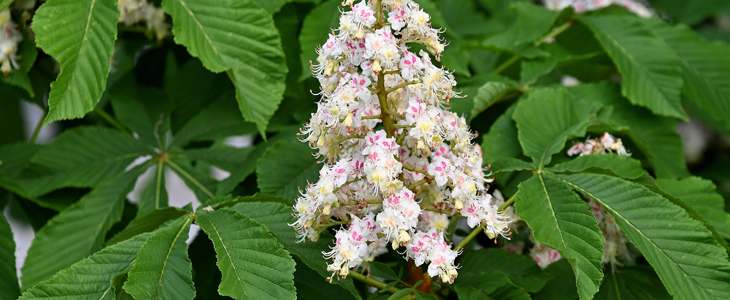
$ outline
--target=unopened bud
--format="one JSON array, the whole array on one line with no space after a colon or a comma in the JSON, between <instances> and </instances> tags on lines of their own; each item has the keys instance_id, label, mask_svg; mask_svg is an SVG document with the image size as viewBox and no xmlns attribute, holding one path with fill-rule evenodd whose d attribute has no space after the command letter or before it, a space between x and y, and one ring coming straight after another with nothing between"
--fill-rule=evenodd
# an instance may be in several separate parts
<instances>
[{"instance_id":1,"label":"unopened bud","mask_svg":"<svg viewBox=\"0 0 730 300\"><path fill-rule=\"evenodd\" d=\"M349 113L343 122L343 126L344 124L347 128L348 127L352 126L353 120L353 114L351 113Z\"/></svg>"},{"instance_id":2,"label":"unopened bud","mask_svg":"<svg viewBox=\"0 0 730 300\"><path fill-rule=\"evenodd\" d=\"M320 147L324 146L326 140L324 136L325 135L323 135L319 137L317 142L317 146Z\"/></svg>"},{"instance_id":3,"label":"unopened bud","mask_svg":"<svg viewBox=\"0 0 730 300\"><path fill-rule=\"evenodd\" d=\"M456 199L454 204L456 209L459 210L463 209L463 204L461 200L460 199Z\"/></svg>"},{"instance_id":4,"label":"unopened bud","mask_svg":"<svg viewBox=\"0 0 730 300\"><path fill-rule=\"evenodd\" d=\"M327 203L324 208L322 212L325 215L330 215L332 206L332 203Z\"/></svg>"},{"instance_id":5,"label":"unopened bud","mask_svg":"<svg viewBox=\"0 0 730 300\"><path fill-rule=\"evenodd\" d=\"M411 241L411 238L409 234L403 229L402 228L399 232L398 240L400 244L406 244Z\"/></svg>"},{"instance_id":6,"label":"unopened bud","mask_svg":"<svg viewBox=\"0 0 730 300\"><path fill-rule=\"evenodd\" d=\"M361 27L356 33L355 35L355 39L362 39L364 35L364 31Z\"/></svg>"},{"instance_id":7,"label":"unopened bud","mask_svg":"<svg viewBox=\"0 0 730 300\"><path fill-rule=\"evenodd\" d=\"M371 68L374 73L379 73L382 69L380 65L380 61L376 59L373 63Z\"/></svg>"}]
</instances>

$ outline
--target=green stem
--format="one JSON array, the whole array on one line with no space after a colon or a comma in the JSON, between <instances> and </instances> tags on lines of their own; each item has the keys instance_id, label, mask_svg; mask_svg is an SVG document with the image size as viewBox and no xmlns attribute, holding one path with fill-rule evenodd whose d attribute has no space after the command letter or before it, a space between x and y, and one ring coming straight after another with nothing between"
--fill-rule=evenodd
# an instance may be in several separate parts
<instances>
[{"instance_id":1,"label":"green stem","mask_svg":"<svg viewBox=\"0 0 730 300\"><path fill-rule=\"evenodd\" d=\"M382 289L386 287L387 285L386 283L373 279L355 271L350 271L349 276L357 280L365 283L371 286L378 287L376 288ZM386 291L392 294L393 294L401 290L392 286L391 288Z\"/></svg>"},{"instance_id":2,"label":"green stem","mask_svg":"<svg viewBox=\"0 0 730 300\"><path fill-rule=\"evenodd\" d=\"M537 46L545 42L550 39L554 38L568 29L573 25L574 22L575 21L571 20L554 28L544 36L536 41L535 41L534 45Z\"/></svg>"},{"instance_id":3,"label":"green stem","mask_svg":"<svg viewBox=\"0 0 730 300\"><path fill-rule=\"evenodd\" d=\"M373 116L365 116L360 119L380 119L381 117L381 115L375 115Z\"/></svg>"},{"instance_id":4,"label":"green stem","mask_svg":"<svg viewBox=\"0 0 730 300\"><path fill-rule=\"evenodd\" d=\"M498 74L502 72L514 63L520 60L522 56L518 55L515 55L505 61L492 71L492 74Z\"/></svg>"},{"instance_id":5,"label":"green stem","mask_svg":"<svg viewBox=\"0 0 730 300\"><path fill-rule=\"evenodd\" d=\"M545 35L533 43L536 47L543 43L553 38L554 38L568 29L573 25L574 21L571 20L554 28L549 32ZM516 54L501 64L496 68L492 72L492 74L498 74L504 71L510 66L521 59L521 56Z\"/></svg>"},{"instance_id":6,"label":"green stem","mask_svg":"<svg viewBox=\"0 0 730 300\"><path fill-rule=\"evenodd\" d=\"M370 204L378 204L382 203L383 200L377 199L371 199L369 200L355 201L351 201L340 203L338 203L339 206L352 205L358 204L364 201L365 203Z\"/></svg>"},{"instance_id":7,"label":"green stem","mask_svg":"<svg viewBox=\"0 0 730 300\"><path fill-rule=\"evenodd\" d=\"M516 194L515 194L512 196L504 203L498 208L498 212L501 212L505 209L510 205L514 203L516 198Z\"/></svg>"},{"instance_id":8,"label":"green stem","mask_svg":"<svg viewBox=\"0 0 730 300\"><path fill-rule=\"evenodd\" d=\"M46 118L48 113L48 109L44 109L43 114L39 120L35 128L32 136L30 140L30 144L35 144L35 142L36 140L43 123Z\"/></svg>"},{"instance_id":9,"label":"green stem","mask_svg":"<svg viewBox=\"0 0 730 300\"><path fill-rule=\"evenodd\" d=\"M126 129L115 119L113 117L97 106L96 106L93 111L99 115L109 123L124 133L131 136L132 134Z\"/></svg>"},{"instance_id":10,"label":"green stem","mask_svg":"<svg viewBox=\"0 0 730 300\"><path fill-rule=\"evenodd\" d=\"M463 239L454 249L454 251L457 251L464 248L468 243L472 240L483 230L481 226L478 226L472 230L472 232L468 233L470 234Z\"/></svg>"},{"instance_id":11,"label":"green stem","mask_svg":"<svg viewBox=\"0 0 730 300\"><path fill-rule=\"evenodd\" d=\"M414 183L407 187L411 191L421 185L427 182L427 181L425 178L421 180L415 183Z\"/></svg>"},{"instance_id":12,"label":"green stem","mask_svg":"<svg viewBox=\"0 0 730 300\"><path fill-rule=\"evenodd\" d=\"M400 84L392 88L387 90L385 93L386 95L399 89L405 87L409 85L416 84L419 82L417 81L407 81L405 82Z\"/></svg>"},{"instance_id":13,"label":"green stem","mask_svg":"<svg viewBox=\"0 0 730 300\"><path fill-rule=\"evenodd\" d=\"M215 198L215 195L206 188L197 180L175 163L171 160L167 160L167 163L181 175L186 178L195 185L202 190L205 194L211 198Z\"/></svg>"}]
</instances>

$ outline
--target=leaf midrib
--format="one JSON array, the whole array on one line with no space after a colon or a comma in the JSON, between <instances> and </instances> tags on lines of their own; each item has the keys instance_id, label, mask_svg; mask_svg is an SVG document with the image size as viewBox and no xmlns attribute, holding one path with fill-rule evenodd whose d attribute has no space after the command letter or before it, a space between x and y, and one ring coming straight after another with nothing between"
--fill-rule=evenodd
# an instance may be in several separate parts
<instances>
[{"instance_id":1,"label":"leaf midrib","mask_svg":"<svg viewBox=\"0 0 730 300\"><path fill-rule=\"evenodd\" d=\"M578 190L599 202L604 208L612 212L612 215L617 216L621 219L625 221L628 225L638 233L646 240L653 245L655 249L659 252L680 271L685 278L690 278L700 290L708 297L712 298L712 295L709 295L705 289L691 276L686 273L675 261L669 258L662 248L658 247L653 240L649 238L631 222L612 208L603 201L591 193L572 183L562 178L556 177L560 180L577 190Z\"/></svg>"},{"instance_id":2,"label":"leaf midrib","mask_svg":"<svg viewBox=\"0 0 730 300\"><path fill-rule=\"evenodd\" d=\"M666 102L666 104L670 104L671 107L677 109L672 106L669 100L670 99L665 93L659 86L656 82L653 77L649 76L650 72L647 72L643 65L638 63L631 54L628 53L625 48L620 45L614 38L600 27L593 24L590 26L596 31L600 31L601 34L622 53L624 57L631 61L636 67L641 70L645 78L649 78L648 79L664 98Z\"/></svg>"},{"instance_id":3,"label":"leaf midrib","mask_svg":"<svg viewBox=\"0 0 730 300\"><path fill-rule=\"evenodd\" d=\"M169 249L164 261L160 275L157 288L157 295L159 298L160 294L160 290L162 286L162 281L166 267L175 244L184 230L187 226L191 220L191 217L188 216L180 228L178 232L170 245Z\"/></svg>"},{"instance_id":4,"label":"leaf midrib","mask_svg":"<svg viewBox=\"0 0 730 300\"><path fill-rule=\"evenodd\" d=\"M228 248L225 244L221 235L217 228L211 219L204 215L198 217L206 218L209 223L210 223L211 227L216 233L216 237L220 242L221 245L224 249L228 258L228 260L236 275L236 279L239 283L242 292L247 296L248 296L244 287L243 281L236 267L233 263L233 259Z\"/></svg>"},{"instance_id":5,"label":"leaf midrib","mask_svg":"<svg viewBox=\"0 0 730 300\"><path fill-rule=\"evenodd\" d=\"M214 52L216 55L220 55L212 40L205 29L196 16L190 9L187 4L184 0L177 0L184 8L186 11L194 21L209 44L211 48Z\"/></svg>"},{"instance_id":6,"label":"leaf midrib","mask_svg":"<svg viewBox=\"0 0 730 300\"><path fill-rule=\"evenodd\" d=\"M68 87L72 86L77 74L76 70L78 69L79 61L78 57L80 57L85 44L88 39L87 38L90 26L91 20L97 0L92 0L87 18L87 23L84 30L82 40L77 53L76 54L77 59L75 59L72 70L71 78L66 86L67 88L63 89L62 93L58 100L53 107L54 108L58 107L58 103L60 103L62 99L65 99L69 89ZM49 117L57 110L51 108L51 104L49 101L49 112L44 123L45 125ZM59 78L61 75L59 73Z\"/></svg>"}]
</instances>

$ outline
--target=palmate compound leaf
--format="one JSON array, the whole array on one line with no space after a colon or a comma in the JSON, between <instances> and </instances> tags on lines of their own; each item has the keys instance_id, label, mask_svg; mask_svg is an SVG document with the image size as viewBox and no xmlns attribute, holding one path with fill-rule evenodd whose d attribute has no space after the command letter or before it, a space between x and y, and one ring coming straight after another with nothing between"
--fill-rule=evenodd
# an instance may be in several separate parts
<instances>
[{"instance_id":1,"label":"palmate compound leaf","mask_svg":"<svg viewBox=\"0 0 730 300\"><path fill-rule=\"evenodd\" d=\"M513 116L518 129L518 137L524 153L532 158L535 165L539 168L550 163L552 156L563 148L568 138L584 136L587 128L590 115L600 107L596 104L591 102L578 102L563 88L546 88L535 90L525 99L518 103Z\"/></svg>"},{"instance_id":2,"label":"palmate compound leaf","mask_svg":"<svg viewBox=\"0 0 730 300\"><path fill-rule=\"evenodd\" d=\"M33 17L32 28L36 36L36 44L47 53L60 62L60 74L52 84L48 100L48 114L43 125L59 120L80 118L93 109L104 91L109 73L114 43L117 37L117 23L119 16L116 0L50 0L40 6Z\"/></svg>"},{"instance_id":3,"label":"palmate compound leaf","mask_svg":"<svg viewBox=\"0 0 730 300\"><path fill-rule=\"evenodd\" d=\"M16 245L13 239L13 234L9 225L2 212L4 205L0 205L0 300L15 300L20 294L20 290L18 284L18 280L16 272L16 261L14 253L16 249Z\"/></svg>"},{"instance_id":4,"label":"palmate compound leaf","mask_svg":"<svg viewBox=\"0 0 730 300\"><path fill-rule=\"evenodd\" d=\"M682 71L684 82L682 93L687 97L685 103L696 116L712 127L730 135L730 121L727 117L730 113L730 79L727 75L730 71L730 46L717 42L709 42L691 29L684 25L672 26L657 17L644 20L677 54L677 60Z\"/></svg>"},{"instance_id":5,"label":"palmate compound leaf","mask_svg":"<svg viewBox=\"0 0 730 300\"><path fill-rule=\"evenodd\" d=\"M471 122L471 120L490 106L504 98L507 94L520 88L518 84L510 79L504 78L504 80L490 81L481 86L473 100L474 103L468 121Z\"/></svg>"},{"instance_id":6,"label":"palmate compound leaf","mask_svg":"<svg viewBox=\"0 0 730 300\"><path fill-rule=\"evenodd\" d=\"M515 203L516 212L534 231L534 236L537 241L559 251L572 265L576 278L576 284L581 299L591 299L598 290L603 275L601 263L603 252L602 244L604 240L600 232L595 218L591 213L586 203L567 186L553 175L546 172L540 172L520 184Z\"/></svg>"},{"instance_id":7,"label":"palmate compound leaf","mask_svg":"<svg viewBox=\"0 0 730 300\"><path fill-rule=\"evenodd\" d=\"M128 279L123 288L137 300L150 299L194 299L195 293L192 278L192 265L187 253L188 247L186 243L192 220L192 216L187 216L172 221L152 234L139 249L137 256L128 275Z\"/></svg>"},{"instance_id":8,"label":"palmate compound leaf","mask_svg":"<svg viewBox=\"0 0 730 300\"><path fill-rule=\"evenodd\" d=\"M265 226L238 212L229 208L222 208L210 212L203 210L196 212L196 222L205 232L214 244L217 256L217 264L222 274L222 281L219 287L219 294L237 299L296 299L296 292L294 287L293 276L295 269L295 263L288 253L267 230Z\"/></svg>"},{"instance_id":9,"label":"palmate compound leaf","mask_svg":"<svg viewBox=\"0 0 730 300\"><path fill-rule=\"evenodd\" d=\"M163 0L162 7L173 19L174 42L186 46L190 54L200 59L205 67L214 72L227 72L236 87L236 97L240 110L247 121L256 123L259 131L263 136L270 119L281 102L285 88L285 78L288 71L278 31L275 26L271 15L253 0L222 0L213 2L205 0Z\"/></svg>"},{"instance_id":10,"label":"palmate compound leaf","mask_svg":"<svg viewBox=\"0 0 730 300\"><path fill-rule=\"evenodd\" d=\"M483 140L481 145L483 153L484 162L488 164L507 158L513 158L519 156L522 152L521 146L517 137L517 130L513 116L517 105L511 105L492 125L488 133L483 136Z\"/></svg>"},{"instance_id":11,"label":"palmate compound leaf","mask_svg":"<svg viewBox=\"0 0 730 300\"><path fill-rule=\"evenodd\" d=\"M635 15L593 15L591 16L582 16L578 19L590 28L607 53L614 62L618 70L623 75L622 86L622 94L628 98L633 104L646 107L656 114L690 120L681 105L680 92L682 85L682 78L680 69L676 61L676 55L661 38L660 38Z\"/></svg>"},{"instance_id":12,"label":"palmate compound leaf","mask_svg":"<svg viewBox=\"0 0 730 300\"><path fill-rule=\"evenodd\" d=\"M268 202L245 202L234 205L233 209L267 226L268 229L290 253L297 256L309 267L318 273L322 277L315 279L326 282L325 278L332 276L331 272L327 271L327 262L324 258L322 253L330 250L330 246L333 242L334 236L327 232L322 232L318 241L308 241L301 243L297 243L296 233L292 226L287 225L294 223L296 220L292 215L291 207L280 203ZM355 287L351 278L331 281L338 284L351 293L356 299L362 299ZM276 198L266 195L256 195L247 200L254 201L276 201Z\"/></svg>"},{"instance_id":13,"label":"palmate compound leaf","mask_svg":"<svg viewBox=\"0 0 730 300\"><path fill-rule=\"evenodd\" d=\"M558 174L555 178L580 193L596 201L612 214L626 236L634 244L653 267L671 295L678 299L730 299L730 264L727 253L718 243L701 222L690 217L686 211L657 194L640 185L611 176L596 174Z\"/></svg>"},{"instance_id":14,"label":"palmate compound leaf","mask_svg":"<svg viewBox=\"0 0 730 300\"><path fill-rule=\"evenodd\" d=\"M127 271L136 257L139 248L152 233L144 233L127 240L106 248L58 273L50 279L32 287L24 292L18 300L42 299L49 300L55 299L96 300L115 300L112 282L114 277Z\"/></svg>"},{"instance_id":15,"label":"palmate compound leaf","mask_svg":"<svg viewBox=\"0 0 730 300\"><path fill-rule=\"evenodd\" d=\"M138 176L142 174L148 165L144 164L136 167L129 171L119 174L114 178L99 185L74 204L63 210L51 219L37 232L29 250L22 271L21 279L24 287L29 287L49 278L58 271L63 269L101 249L107 232L112 226L121 219L124 203L126 196L132 189Z\"/></svg>"}]
</instances>

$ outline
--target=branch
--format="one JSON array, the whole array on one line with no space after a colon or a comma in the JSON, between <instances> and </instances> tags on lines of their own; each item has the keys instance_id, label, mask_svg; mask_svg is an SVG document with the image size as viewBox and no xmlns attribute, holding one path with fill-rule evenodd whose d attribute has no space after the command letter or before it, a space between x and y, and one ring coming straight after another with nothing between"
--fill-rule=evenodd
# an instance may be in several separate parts
<instances>
[{"instance_id":1,"label":"branch","mask_svg":"<svg viewBox=\"0 0 730 300\"><path fill-rule=\"evenodd\" d=\"M388 285L383 282L373 279L355 271L350 271L349 276L357 280L365 283L371 286L381 289L385 288ZM401 290L392 286L391 288L386 291L392 294L393 294Z\"/></svg>"},{"instance_id":2,"label":"branch","mask_svg":"<svg viewBox=\"0 0 730 300\"><path fill-rule=\"evenodd\" d=\"M418 81L407 81L405 82L400 84L392 88L385 91L385 93L386 95L403 87L407 87L406 86L419 83Z\"/></svg>"}]
</instances>

